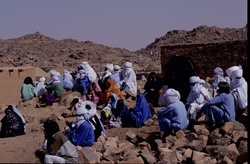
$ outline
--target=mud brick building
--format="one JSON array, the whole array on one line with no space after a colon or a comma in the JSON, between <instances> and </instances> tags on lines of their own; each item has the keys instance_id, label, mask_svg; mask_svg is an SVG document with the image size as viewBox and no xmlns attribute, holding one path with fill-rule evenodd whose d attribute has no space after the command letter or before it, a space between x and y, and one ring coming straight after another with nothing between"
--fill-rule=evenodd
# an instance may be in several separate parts
<instances>
[{"instance_id":1,"label":"mud brick building","mask_svg":"<svg viewBox=\"0 0 250 164\"><path fill-rule=\"evenodd\" d=\"M34 80L36 80L37 74L38 72L36 67L26 66L22 67L0 67L0 104L3 105L7 105L11 104L16 105L21 99L21 88L23 84L24 80L27 76L29 76Z\"/></svg>"}]
</instances>

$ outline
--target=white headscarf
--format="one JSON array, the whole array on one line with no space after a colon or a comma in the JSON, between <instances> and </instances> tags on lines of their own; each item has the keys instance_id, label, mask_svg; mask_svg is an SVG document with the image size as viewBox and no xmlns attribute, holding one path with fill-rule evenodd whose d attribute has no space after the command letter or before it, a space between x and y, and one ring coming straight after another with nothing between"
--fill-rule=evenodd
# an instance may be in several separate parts
<instances>
[{"instance_id":1,"label":"white headscarf","mask_svg":"<svg viewBox=\"0 0 250 164\"><path fill-rule=\"evenodd\" d=\"M104 67L108 69L107 70L111 73L112 73L114 69L113 64L108 64Z\"/></svg>"},{"instance_id":2,"label":"white headscarf","mask_svg":"<svg viewBox=\"0 0 250 164\"><path fill-rule=\"evenodd\" d=\"M125 62L124 65L123 74L122 72L123 78L120 82L120 85L124 82L128 85L129 89L133 94L135 97L137 94L137 86L136 75L133 69L132 68L132 63L128 62Z\"/></svg>"},{"instance_id":3,"label":"white headscarf","mask_svg":"<svg viewBox=\"0 0 250 164\"><path fill-rule=\"evenodd\" d=\"M180 100L180 94L177 90L170 88L168 89L167 89L164 95L164 100L165 100L167 105L171 104L172 103L176 102Z\"/></svg>"},{"instance_id":4,"label":"white headscarf","mask_svg":"<svg viewBox=\"0 0 250 164\"><path fill-rule=\"evenodd\" d=\"M97 77L97 75L93 68L88 64L89 63L85 61L80 64L82 67L84 71L85 69L85 71L89 78L91 82L95 81Z\"/></svg>"},{"instance_id":5,"label":"white headscarf","mask_svg":"<svg viewBox=\"0 0 250 164\"><path fill-rule=\"evenodd\" d=\"M233 66L229 68L226 70L226 72L229 78L231 78L233 70L234 71L240 69L239 66Z\"/></svg>"},{"instance_id":6,"label":"white headscarf","mask_svg":"<svg viewBox=\"0 0 250 164\"><path fill-rule=\"evenodd\" d=\"M192 78L191 76L189 80L191 84L192 83L196 83L195 84L192 88L191 86L191 90L187 98L187 103L189 103L196 102L200 104L200 103L204 102L204 96L201 96L201 90L204 86L205 85L205 81L198 76L192 76ZM210 98L212 97L208 96L210 100Z\"/></svg>"},{"instance_id":7,"label":"white headscarf","mask_svg":"<svg viewBox=\"0 0 250 164\"><path fill-rule=\"evenodd\" d=\"M45 77L41 77L39 80L40 83L45 83L46 79Z\"/></svg>"},{"instance_id":8,"label":"white headscarf","mask_svg":"<svg viewBox=\"0 0 250 164\"><path fill-rule=\"evenodd\" d=\"M65 70L63 72L64 81L69 84L70 84L74 81L73 80L72 76L69 71Z\"/></svg>"},{"instance_id":9,"label":"white headscarf","mask_svg":"<svg viewBox=\"0 0 250 164\"><path fill-rule=\"evenodd\" d=\"M237 67L239 68L232 71L231 72L231 80L230 87L234 90L232 91L236 91L238 98L238 102L239 106L241 109L245 109L247 106L247 83L244 78L243 75L243 70L241 66L239 67Z\"/></svg>"},{"instance_id":10,"label":"white headscarf","mask_svg":"<svg viewBox=\"0 0 250 164\"><path fill-rule=\"evenodd\" d=\"M201 80L199 76L192 76L189 78L189 82L192 83L199 83L200 81Z\"/></svg>"},{"instance_id":11,"label":"white headscarf","mask_svg":"<svg viewBox=\"0 0 250 164\"><path fill-rule=\"evenodd\" d=\"M77 107L75 112L77 116L76 117L77 121L75 123L78 128L84 121L88 120L92 117L97 114L95 105L90 101L84 101L82 102L81 100L81 105ZM93 128L96 128L93 126L92 124Z\"/></svg>"},{"instance_id":12,"label":"white headscarf","mask_svg":"<svg viewBox=\"0 0 250 164\"><path fill-rule=\"evenodd\" d=\"M119 65L115 65L114 68L115 71L119 71L121 69Z\"/></svg>"},{"instance_id":13,"label":"white headscarf","mask_svg":"<svg viewBox=\"0 0 250 164\"><path fill-rule=\"evenodd\" d=\"M85 70L79 70L79 78L82 79L85 77L83 76L87 76L87 72L86 74Z\"/></svg>"},{"instance_id":14,"label":"white headscarf","mask_svg":"<svg viewBox=\"0 0 250 164\"><path fill-rule=\"evenodd\" d=\"M223 71L220 67L216 67L214 70L214 82L213 83L214 87L217 87L219 82L223 81L226 82L226 80L224 76L223 77L224 73Z\"/></svg>"},{"instance_id":15,"label":"white headscarf","mask_svg":"<svg viewBox=\"0 0 250 164\"><path fill-rule=\"evenodd\" d=\"M61 81L59 79L60 73L59 72L55 70L51 70L50 73L51 82L53 83L57 83Z\"/></svg>"},{"instance_id":16,"label":"white headscarf","mask_svg":"<svg viewBox=\"0 0 250 164\"><path fill-rule=\"evenodd\" d=\"M51 79L52 83L60 83L59 77L57 75L53 75L52 77L51 75Z\"/></svg>"}]
</instances>

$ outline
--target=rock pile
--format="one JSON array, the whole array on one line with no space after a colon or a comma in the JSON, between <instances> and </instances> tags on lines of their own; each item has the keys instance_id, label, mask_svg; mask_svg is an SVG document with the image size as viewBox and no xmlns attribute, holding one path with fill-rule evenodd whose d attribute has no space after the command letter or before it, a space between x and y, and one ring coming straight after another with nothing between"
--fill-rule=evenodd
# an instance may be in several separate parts
<instances>
[{"instance_id":1,"label":"rock pile","mask_svg":"<svg viewBox=\"0 0 250 164\"><path fill-rule=\"evenodd\" d=\"M126 140L121 141L118 137L111 137L105 138L101 137L92 147L84 147L79 152L79 162L90 163L164 163L215 163L213 164L222 163L230 164L233 163L242 163L247 162L247 155L248 151L247 146L247 132L245 126L236 120L235 122L227 122L223 127L210 130L204 125L194 125L193 131L187 130L181 131L183 130L178 131L174 134L166 137L166 143L163 143L156 131L154 135L146 137L142 137L142 135L136 133L132 130L128 130L126 133ZM157 122L157 118L152 123L154 124ZM146 128L151 128L150 125Z\"/></svg>"},{"instance_id":2,"label":"rock pile","mask_svg":"<svg viewBox=\"0 0 250 164\"><path fill-rule=\"evenodd\" d=\"M177 132L170 135L163 139L159 129L159 126L156 114L153 115L152 119L147 120L142 127L136 128L119 128L107 129L107 138L101 136L95 144L91 147L84 147L79 152L79 162L88 163L215 163L225 163L229 164L234 163L242 163L247 162L248 144L248 137L246 128L247 124L247 114L245 113L239 117L237 121L233 122L227 122L221 128L207 126L204 121L206 115L202 115L198 120L198 123L189 129L177 131ZM69 93L63 100L65 102L73 96L73 93ZM154 113L155 113L162 108L154 108ZM126 98L125 103L130 104L128 101ZM113 132L117 130L117 134ZM125 138L121 136L125 134Z\"/></svg>"}]
</instances>

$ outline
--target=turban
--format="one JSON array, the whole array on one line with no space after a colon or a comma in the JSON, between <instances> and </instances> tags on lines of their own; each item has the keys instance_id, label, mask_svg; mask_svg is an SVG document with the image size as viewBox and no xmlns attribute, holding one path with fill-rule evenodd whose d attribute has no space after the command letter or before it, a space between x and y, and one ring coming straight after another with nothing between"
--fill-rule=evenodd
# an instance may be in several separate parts
<instances>
[{"instance_id":1,"label":"turban","mask_svg":"<svg viewBox=\"0 0 250 164\"><path fill-rule=\"evenodd\" d=\"M124 64L124 68L132 68L132 63L130 62L125 62Z\"/></svg>"},{"instance_id":2,"label":"turban","mask_svg":"<svg viewBox=\"0 0 250 164\"><path fill-rule=\"evenodd\" d=\"M84 120L88 120L93 116L97 114L95 105L90 101L84 101L80 104L81 105L77 107L75 112L77 116L78 121L79 120L84 119Z\"/></svg>"},{"instance_id":3,"label":"turban","mask_svg":"<svg viewBox=\"0 0 250 164\"><path fill-rule=\"evenodd\" d=\"M229 78L230 77L231 78L233 70L234 71L240 69L240 67L238 66L233 66L229 68L226 70L226 72Z\"/></svg>"},{"instance_id":4,"label":"turban","mask_svg":"<svg viewBox=\"0 0 250 164\"><path fill-rule=\"evenodd\" d=\"M68 74L70 72L66 70L63 71L64 74Z\"/></svg>"},{"instance_id":5,"label":"turban","mask_svg":"<svg viewBox=\"0 0 250 164\"><path fill-rule=\"evenodd\" d=\"M232 70L232 75L230 76L235 77L242 77L243 75L243 70L242 69L238 69L233 71Z\"/></svg>"},{"instance_id":6,"label":"turban","mask_svg":"<svg viewBox=\"0 0 250 164\"><path fill-rule=\"evenodd\" d=\"M164 100L168 103L166 104L170 104L176 102L180 100L180 94L177 90L170 88L171 89L167 89L164 95Z\"/></svg>"},{"instance_id":7,"label":"turban","mask_svg":"<svg viewBox=\"0 0 250 164\"><path fill-rule=\"evenodd\" d=\"M85 70L79 70L80 75L81 74L85 74L84 75L86 74Z\"/></svg>"},{"instance_id":8,"label":"turban","mask_svg":"<svg viewBox=\"0 0 250 164\"><path fill-rule=\"evenodd\" d=\"M116 71L121 69L119 65L115 65L114 68L115 72Z\"/></svg>"},{"instance_id":9,"label":"turban","mask_svg":"<svg viewBox=\"0 0 250 164\"><path fill-rule=\"evenodd\" d=\"M60 73L59 72L55 70L51 70L50 73L51 76L57 75L55 76L60 76Z\"/></svg>"},{"instance_id":10,"label":"turban","mask_svg":"<svg viewBox=\"0 0 250 164\"><path fill-rule=\"evenodd\" d=\"M45 77L41 77L39 80L39 82L45 82L46 81Z\"/></svg>"},{"instance_id":11,"label":"turban","mask_svg":"<svg viewBox=\"0 0 250 164\"><path fill-rule=\"evenodd\" d=\"M113 70L113 64L108 64L105 66L111 73Z\"/></svg>"},{"instance_id":12,"label":"turban","mask_svg":"<svg viewBox=\"0 0 250 164\"><path fill-rule=\"evenodd\" d=\"M199 76L193 76L189 78L189 82L192 83L197 83L201 82L201 78L200 80Z\"/></svg>"},{"instance_id":13,"label":"turban","mask_svg":"<svg viewBox=\"0 0 250 164\"><path fill-rule=\"evenodd\" d=\"M223 74L224 74L222 69L220 67L216 67L214 70L214 74L217 75L223 76Z\"/></svg>"},{"instance_id":14,"label":"turban","mask_svg":"<svg viewBox=\"0 0 250 164\"><path fill-rule=\"evenodd\" d=\"M88 62L84 61L80 64L84 65L88 65Z\"/></svg>"},{"instance_id":15,"label":"turban","mask_svg":"<svg viewBox=\"0 0 250 164\"><path fill-rule=\"evenodd\" d=\"M201 84L205 84L206 82L204 81L206 80L200 79L199 83Z\"/></svg>"},{"instance_id":16,"label":"turban","mask_svg":"<svg viewBox=\"0 0 250 164\"><path fill-rule=\"evenodd\" d=\"M54 82L60 82L59 77L57 75L53 75L52 77L51 75L51 80Z\"/></svg>"}]
</instances>

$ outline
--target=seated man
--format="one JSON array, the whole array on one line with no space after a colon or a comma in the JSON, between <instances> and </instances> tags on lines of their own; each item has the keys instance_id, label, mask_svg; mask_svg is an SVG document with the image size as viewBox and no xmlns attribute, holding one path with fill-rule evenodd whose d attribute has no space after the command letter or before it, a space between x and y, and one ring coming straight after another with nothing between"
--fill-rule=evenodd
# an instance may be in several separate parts
<instances>
[{"instance_id":1,"label":"seated man","mask_svg":"<svg viewBox=\"0 0 250 164\"><path fill-rule=\"evenodd\" d=\"M137 102L134 108L135 109L131 109L123 108L123 109L121 113L121 118L123 128L124 127L137 127L141 126L150 118L152 118L152 116L149 104L146 99L144 95L143 94L139 94L137 97Z\"/></svg>"},{"instance_id":2,"label":"seated man","mask_svg":"<svg viewBox=\"0 0 250 164\"><path fill-rule=\"evenodd\" d=\"M230 91L230 87L228 83L226 82L219 82L218 87L219 87L218 91L218 95L211 100L206 103L201 109L201 112L205 113L205 121L209 124L213 125L214 124L219 127L223 126L224 123L230 121L235 121L235 114L234 103L234 99Z\"/></svg>"},{"instance_id":3,"label":"seated man","mask_svg":"<svg viewBox=\"0 0 250 164\"><path fill-rule=\"evenodd\" d=\"M161 132L164 132L163 137L165 137L170 134L173 132L171 131L176 131L186 129L189 123L189 121L187 117L187 112L184 104L180 100L180 94L177 90L170 88L171 89L167 89L164 95L164 99L166 102L167 106L159 111L157 113L160 129Z\"/></svg>"},{"instance_id":4,"label":"seated man","mask_svg":"<svg viewBox=\"0 0 250 164\"><path fill-rule=\"evenodd\" d=\"M78 158L78 153L75 146L67 139L61 131L60 132L59 126L56 122L48 119L44 122L43 127L45 137L47 140L47 146L46 144L47 149L40 149L36 150L35 155L40 159L42 163L76 163Z\"/></svg>"},{"instance_id":5,"label":"seated man","mask_svg":"<svg viewBox=\"0 0 250 164\"><path fill-rule=\"evenodd\" d=\"M188 119L190 119L193 124L198 118L197 117L200 113L201 108L206 102L212 98L212 96L211 94L205 86L205 81L199 78L199 76L193 76L189 79L191 91L188 96L186 104L188 109Z\"/></svg>"},{"instance_id":6,"label":"seated man","mask_svg":"<svg viewBox=\"0 0 250 164\"><path fill-rule=\"evenodd\" d=\"M94 143L95 137L94 130L91 124L86 118L86 110L84 107L80 106L75 110L76 121L67 126L66 129L64 132L67 138L76 146L82 146L80 147L88 146L92 146Z\"/></svg>"}]
</instances>

